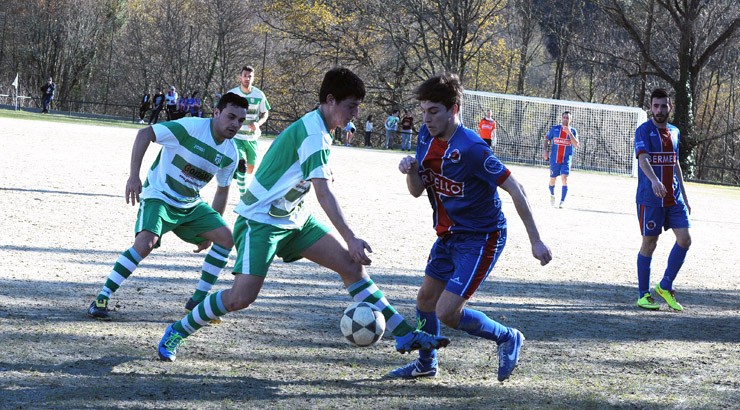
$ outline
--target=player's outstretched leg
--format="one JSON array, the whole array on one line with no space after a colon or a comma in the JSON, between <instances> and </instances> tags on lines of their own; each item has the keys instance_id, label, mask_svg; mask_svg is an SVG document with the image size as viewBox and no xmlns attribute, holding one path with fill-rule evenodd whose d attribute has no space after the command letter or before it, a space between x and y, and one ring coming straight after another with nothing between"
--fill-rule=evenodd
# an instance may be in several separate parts
<instances>
[{"instance_id":1,"label":"player's outstretched leg","mask_svg":"<svg viewBox=\"0 0 740 410\"><path fill-rule=\"evenodd\" d=\"M91 317L101 320L109 320L111 319L108 307L110 297L134 271L143 258L139 255L133 246L120 255L115 264L99 294L93 302L89 306L86 313Z\"/></svg>"},{"instance_id":2,"label":"player's outstretched leg","mask_svg":"<svg viewBox=\"0 0 740 410\"><path fill-rule=\"evenodd\" d=\"M175 361L178 349L183 343L186 338L204 326L210 321L215 320L229 312L222 302L222 290L213 294L207 296L205 300L199 304L181 320L168 326L163 336L158 345L158 354L161 360L166 361Z\"/></svg>"},{"instance_id":3,"label":"player's outstretched leg","mask_svg":"<svg viewBox=\"0 0 740 410\"><path fill-rule=\"evenodd\" d=\"M442 336L435 336L421 330L417 330L410 326L406 321L389 303L380 290L368 276L364 276L359 280L348 287L348 291L355 302L366 302L375 306L383 315L386 321L387 329L391 331L396 340L396 350L400 353L407 353L416 350L428 350L446 347L450 343L450 339Z\"/></svg>"},{"instance_id":4,"label":"player's outstretched leg","mask_svg":"<svg viewBox=\"0 0 740 410\"><path fill-rule=\"evenodd\" d=\"M203 265L199 282L193 296L186 302L185 309L187 313L193 310L199 303L203 301L218 279L223 270L227 265L230 252L232 248L227 248L214 243L205 258ZM217 324L221 322L220 320L210 322L213 324Z\"/></svg>"},{"instance_id":5,"label":"player's outstretched leg","mask_svg":"<svg viewBox=\"0 0 740 410\"><path fill-rule=\"evenodd\" d=\"M499 359L498 380L501 381L506 380L511 374L518 363L520 351L524 340L524 337L519 330L505 326L491 319L482 312L468 308L464 308L457 329L465 331L469 334L497 342Z\"/></svg>"}]
</instances>

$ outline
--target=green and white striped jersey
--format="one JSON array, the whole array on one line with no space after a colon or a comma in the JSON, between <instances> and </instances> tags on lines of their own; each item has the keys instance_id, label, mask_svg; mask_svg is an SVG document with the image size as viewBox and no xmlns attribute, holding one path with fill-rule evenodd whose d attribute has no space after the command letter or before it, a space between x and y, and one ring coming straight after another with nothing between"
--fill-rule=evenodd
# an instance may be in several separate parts
<instances>
[{"instance_id":1,"label":"green and white striped jersey","mask_svg":"<svg viewBox=\"0 0 740 410\"><path fill-rule=\"evenodd\" d=\"M242 91L240 85L228 91L246 98L249 104L245 121L244 122L239 133L234 138L242 140L247 140L254 141L258 139L261 134L261 131L253 131L247 126L258 121L261 113L268 112L271 108L264 92L256 87L252 86L251 90L247 95Z\"/></svg>"},{"instance_id":2,"label":"green and white striped jersey","mask_svg":"<svg viewBox=\"0 0 740 410\"><path fill-rule=\"evenodd\" d=\"M162 147L148 174L142 190L141 199L157 198L177 208L190 208L202 202L199 191L215 176L219 186L225 187L230 184L237 165L238 156L235 144L230 138L217 145L212 133L212 119L186 117L179 120L151 125L157 141Z\"/></svg>"},{"instance_id":3,"label":"green and white striped jersey","mask_svg":"<svg viewBox=\"0 0 740 410\"><path fill-rule=\"evenodd\" d=\"M290 229L299 228L304 224L309 214L304 207L304 200L311 187L312 178L331 179L331 172L328 162L332 139L319 109L306 114L283 131L275 140L267 151L247 191L243 194L235 212L249 219Z\"/></svg>"}]
</instances>

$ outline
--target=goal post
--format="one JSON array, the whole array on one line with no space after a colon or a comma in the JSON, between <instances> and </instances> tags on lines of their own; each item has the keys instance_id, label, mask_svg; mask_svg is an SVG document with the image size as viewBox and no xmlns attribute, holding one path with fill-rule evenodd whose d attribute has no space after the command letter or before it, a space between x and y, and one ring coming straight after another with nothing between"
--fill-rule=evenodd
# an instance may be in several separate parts
<instances>
[{"instance_id":1,"label":"goal post","mask_svg":"<svg viewBox=\"0 0 740 410\"><path fill-rule=\"evenodd\" d=\"M478 123L488 109L492 110L492 116L497 124L497 144L494 150L496 156L505 162L547 166L549 162L542 158L545 137L552 126L561 123L561 116L564 111L569 111L572 115L571 125L578 131L580 146L574 150L572 169L579 169L637 176L637 163L634 159L634 133L637 127L648 119L646 113L641 108L540 98L465 90L461 112L462 123L469 128L477 131Z\"/></svg>"}]
</instances>

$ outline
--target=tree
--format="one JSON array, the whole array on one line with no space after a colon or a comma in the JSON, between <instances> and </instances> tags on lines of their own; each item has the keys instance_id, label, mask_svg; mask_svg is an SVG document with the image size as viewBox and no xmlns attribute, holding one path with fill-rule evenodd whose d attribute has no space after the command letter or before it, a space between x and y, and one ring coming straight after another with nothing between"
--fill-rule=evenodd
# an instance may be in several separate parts
<instances>
[{"instance_id":1,"label":"tree","mask_svg":"<svg viewBox=\"0 0 740 410\"><path fill-rule=\"evenodd\" d=\"M609 19L626 32L646 63L644 74L656 77L670 85L675 92L674 121L680 130L682 136L679 156L683 170L689 176L694 176L696 163L694 155L699 139L695 133L694 99L697 89L697 83L702 71L715 55L738 41L740 30L740 8L736 0L600 0L599 4L605 12ZM644 15L650 15L653 2L655 19L661 24L655 24L655 29L648 35L641 28L644 24Z\"/></svg>"}]
</instances>

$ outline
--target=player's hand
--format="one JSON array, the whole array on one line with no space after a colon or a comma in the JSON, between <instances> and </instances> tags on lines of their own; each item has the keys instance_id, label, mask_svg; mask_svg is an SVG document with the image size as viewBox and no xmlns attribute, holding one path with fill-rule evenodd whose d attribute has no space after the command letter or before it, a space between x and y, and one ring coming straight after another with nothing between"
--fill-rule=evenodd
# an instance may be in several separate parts
<instances>
[{"instance_id":1,"label":"player's hand","mask_svg":"<svg viewBox=\"0 0 740 410\"><path fill-rule=\"evenodd\" d=\"M548 263L552 260L552 255L551 251L548 246L541 241L537 241L532 244L532 253L535 258L539 260L542 266L546 265Z\"/></svg>"},{"instance_id":2,"label":"player's hand","mask_svg":"<svg viewBox=\"0 0 740 410\"><path fill-rule=\"evenodd\" d=\"M409 156L405 156L399 164L399 169L401 173L406 174L418 173L418 162L415 157Z\"/></svg>"},{"instance_id":3,"label":"player's hand","mask_svg":"<svg viewBox=\"0 0 740 410\"><path fill-rule=\"evenodd\" d=\"M132 176L127 180L125 195L127 204L129 203L133 206L140 201L140 194L142 191L142 184L140 178L137 176Z\"/></svg>"},{"instance_id":4,"label":"player's hand","mask_svg":"<svg viewBox=\"0 0 740 410\"><path fill-rule=\"evenodd\" d=\"M652 189L657 198L662 198L666 195L667 191L665 187L660 181L656 179L656 180L652 181Z\"/></svg>"},{"instance_id":5,"label":"player's hand","mask_svg":"<svg viewBox=\"0 0 740 410\"><path fill-rule=\"evenodd\" d=\"M259 125L258 127L257 123L250 123L248 126L248 128L252 131L257 131L259 129Z\"/></svg>"},{"instance_id":6,"label":"player's hand","mask_svg":"<svg viewBox=\"0 0 740 410\"><path fill-rule=\"evenodd\" d=\"M211 247L212 243L212 241L210 241L206 240L198 244L196 249L192 252L197 253L198 253L202 251Z\"/></svg>"},{"instance_id":7,"label":"player's hand","mask_svg":"<svg viewBox=\"0 0 740 410\"><path fill-rule=\"evenodd\" d=\"M548 160L549 155L548 154L547 152L543 152L542 158L544 159L542 160Z\"/></svg>"},{"instance_id":8,"label":"player's hand","mask_svg":"<svg viewBox=\"0 0 740 410\"><path fill-rule=\"evenodd\" d=\"M372 254L372 250L368 243L363 240L356 237L348 242L348 246L350 255L354 261L363 265L371 265L371 260L364 251L366 250Z\"/></svg>"}]
</instances>

